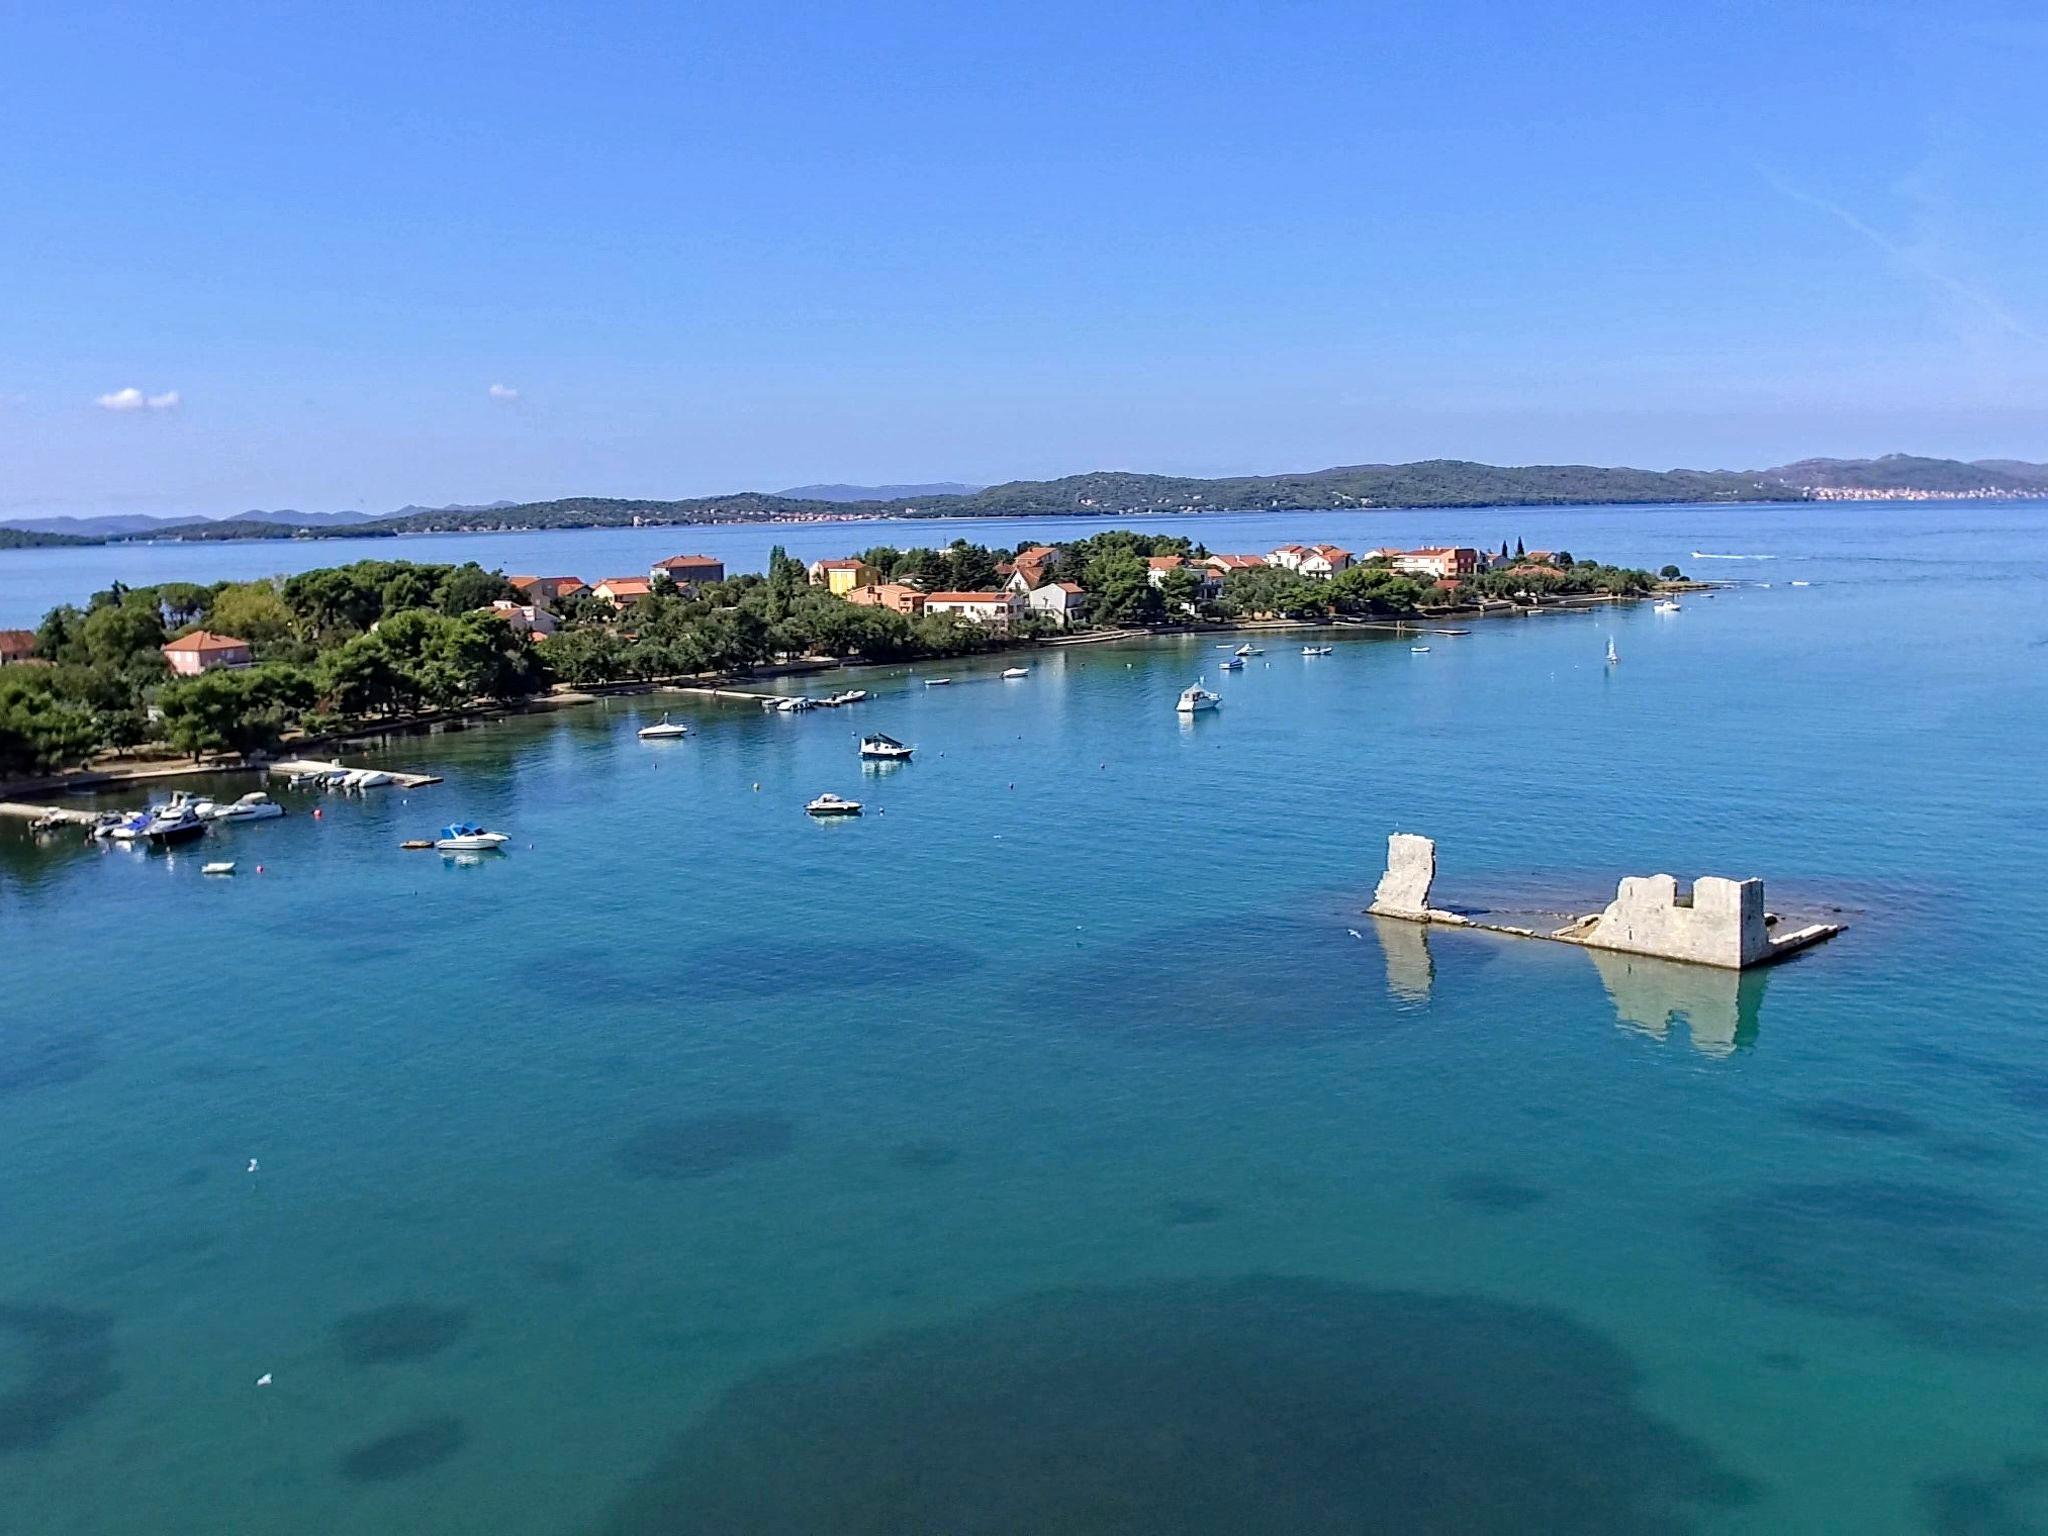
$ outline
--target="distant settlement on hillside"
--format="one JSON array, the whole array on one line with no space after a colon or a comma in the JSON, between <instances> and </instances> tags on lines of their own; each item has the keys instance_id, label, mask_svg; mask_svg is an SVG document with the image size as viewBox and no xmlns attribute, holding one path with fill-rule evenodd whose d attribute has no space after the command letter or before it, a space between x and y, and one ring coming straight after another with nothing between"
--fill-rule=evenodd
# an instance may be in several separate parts
<instances>
[{"instance_id":1,"label":"distant settlement on hillside","mask_svg":"<svg viewBox=\"0 0 2048 1536\"><path fill-rule=\"evenodd\" d=\"M1290 544L1262 553L1213 553L1185 538L1115 530L1063 543L992 549L958 540L943 549L878 547L805 566L775 549L765 574L729 575L716 557L682 553L623 576L506 575L478 567L375 560L255 581L112 588L50 612L36 631L0 631L0 781L133 763L138 756L247 757L301 741L519 703L547 690L724 677L766 664L897 661L961 655L1088 632L1108 635L1200 622L1343 621L1430 613L1527 611L1550 603L1642 596L1659 578L1550 551L1449 546L1352 552L1329 544Z\"/></svg>"}]
</instances>

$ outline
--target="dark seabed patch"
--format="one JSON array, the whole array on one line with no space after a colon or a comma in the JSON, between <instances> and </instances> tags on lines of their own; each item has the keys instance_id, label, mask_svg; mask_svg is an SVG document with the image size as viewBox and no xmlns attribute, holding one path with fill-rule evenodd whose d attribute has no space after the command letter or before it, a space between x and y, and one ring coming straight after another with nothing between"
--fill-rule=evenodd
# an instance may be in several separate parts
<instances>
[{"instance_id":1,"label":"dark seabed patch","mask_svg":"<svg viewBox=\"0 0 2048 1536\"><path fill-rule=\"evenodd\" d=\"M1978 1166L1991 1166L2007 1164L2015 1159L2013 1148L1980 1138L1955 1137L1940 1139L1929 1144L1926 1149L1929 1155L1960 1164Z\"/></svg>"},{"instance_id":2,"label":"dark seabed patch","mask_svg":"<svg viewBox=\"0 0 2048 1536\"><path fill-rule=\"evenodd\" d=\"M1454 1175L1442 1187L1445 1198L1461 1205L1496 1214L1510 1214L1530 1208L1548 1198L1545 1191L1502 1176L1482 1171L1470 1171Z\"/></svg>"},{"instance_id":3,"label":"dark seabed patch","mask_svg":"<svg viewBox=\"0 0 2048 1536\"><path fill-rule=\"evenodd\" d=\"M1933 1184L1873 1179L1766 1185L1709 1209L1702 1218L1710 1256L1725 1278L1737 1288L1804 1311L1878 1319L1925 1346L1960 1350L2022 1347L2040 1334L2042 1315L2028 1300L2041 1259L2039 1240L2016 1234L2003 1212L1974 1196Z\"/></svg>"},{"instance_id":4,"label":"dark seabed patch","mask_svg":"<svg viewBox=\"0 0 2048 1536\"><path fill-rule=\"evenodd\" d=\"M97 1037L83 1031L34 1029L11 1023L0 1026L0 1094L71 1084L81 1080L102 1064Z\"/></svg>"},{"instance_id":5,"label":"dark seabed patch","mask_svg":"<svg viewBox=\"0 0 2048 1536\"><path fill-rule=\"evenodd\" d=\"M766 1160L786 1154L794 1143L794 1125L788 1118L768 1110L716 1114L659 1122L644 1127L617 1147L616 1157L623 1171L635 1178L684 1179L707 1177L748 1162Z\"/></svg>"},{"instance_id":6,"label":"dark seabed patch","mask_svg":"<svg viewBox=\"0 0 2048 1536\"><path fill-rule=\"evenodd\" d=\"M1911 1138L1926 1135L1928 1127L1915 1116L1890 1106L1849 1099L1821 1099L1791 1106L1787 1111L1789 1117L1810 1128L1849 1135L1889 1138Z\"/></svg>"},{"instance_id":7,"label":"dark seabed patch","mask_svg":"<svg viewBox=\"0 0 2048 1536\"><path fill-rule=\"evenodd\" d=\"M450 1347L467 1327L469 1310L409 1300L351 1314L336 1323L333 1331L342 1354L351 1364L362 1366L413 1361L428 1358Z\"/></svg>"},{"instance_id":8,"label":"dark seabed patch","mask_svg":"<svg viewBox=\"0 0 2048 1536\"><path fill-rule=\"evenodd\" d=\"M567 1254L543 1254L529 1256L522 1265L528 1275L539 1282L565 1288L580 1284L587 1277L587 1267L583 1262Z\"/></svg>"},{"instance_id":9,"label":"dark seabed patch","mask_svg":"<svg viewBox=\"0 0 2048 1536\"><path fill-rule=\"evenodd\" d=\"M946 1168L960 1161L961 1149L953 1144L937 1141L919 1141L902 1144L891 1153L891 1160L899 1169L928 1171Z\"/></svg>"},{"instance_id":10,"label":"dark seabed patch","mask_svg":"<svg viewBox=\"0 0 2048 1536\"><path fill-rule=\"evenodd\" d=\"M770 951L752 948L684 957L680 970L681 981L692 997L705 1000L745 1000L882 987L920 989L940 980L957 980L980 968L980 959L967 948L929 940L872 946L855 942L805 938L800 964Z\"/></svg>"},{"instance_id":11,"label":"dark seabed patch","mask_svg":"<svg viewBox=\"0 0 2048 1536\"><path fill-rule=\"evenodd\" d=\"M1544 1531L1680 1536L1699 1507L1747 1503L1757 1490L1636 1402L1637 1370L1624 1352L1561 1313L1467 1297L1388 1292L1308 1280L1254 1278L1041 1294L955 1322L776 1367L738 1385L683 1434L601 1525L604 1536L971 1534L975 1536L1220 1536L1248 1532L1489 1536Z\"/></svg>"},{"instance_id":12,"label":"dark seabed patch","mask_svg":"<svg viewBox=\"0 0 2048 1536\"><path fill-rule=\"evenodd\" d=\"M1164 1222L1170 1226L1186 1226L1212 1224L1223 1219L1227 1213L1223 1205L1198 1199L1177 1199L1168 1202L1164 1209Z\"/></svg>"},{"instance_id":13,"label":"dark seabed patch","mask_svg":"<svg viewBox=\"0 0 2048 1536\"><path fill-rule=\"evenodd\" d=\"M194 1166L183 1171L177 1178L176 1182L180 1187L191 1188L205 1184L212 1177L212 1168L203 1166Z\"/></svg>"},{"instance_id":14,"label":"dark seabed patch","mask_svg":"<svg viewBox=\"0 0 2048 1536\"><path fill-rule=\"evenodd\" d=\"M459 1452L467 1442L467 1431L461 1419L444 1415L427 1418L362 1444L345 1453L337 1462L340 1475L355 1482L386 1482L412 1477L442 1464Z\"/></svg>"},{"instance_id":15,"label":"dark seabed patch","mask_svg":"<svg viewBox=\"0 0 2048 1536\"><path fill-rule=\"evenodd\" d=\"M1921 1480L1919 1488L1929 1531L1934 1536L2044 1536L2048 1531L2048 1457L2018 1457L2008 1459L2000 1470L1992 1474L1968 1473Z\"/></svg>"},{"instance_id":16,"label":"dark seabed patch","mask_svg":"<svg viewBox=\"0 0 2048 1536\"><path fill-rule=\"evenodd\" d=\"M118 1389L121 1380L112 1367L111 1316L50 1305L0 1304L0 1359L13 1362L0 1377L0 1454L40 1450L51 1444L63 1429Z\"/></svg>"},{"instance_id":17,"label":"dark seabed patch","mask_svg":"<svg viewBox=\"0 0 2048 1536\"><path fill-rule=\"evenodd\" d=\"M1770 1350L1762 1353L1759 1357L1762 1364L1774 1370L1786 1372L1797 1372L1804 1368L1805 1358L1797 1352L1788 1350Z\"/></svg>"}]
</instances>

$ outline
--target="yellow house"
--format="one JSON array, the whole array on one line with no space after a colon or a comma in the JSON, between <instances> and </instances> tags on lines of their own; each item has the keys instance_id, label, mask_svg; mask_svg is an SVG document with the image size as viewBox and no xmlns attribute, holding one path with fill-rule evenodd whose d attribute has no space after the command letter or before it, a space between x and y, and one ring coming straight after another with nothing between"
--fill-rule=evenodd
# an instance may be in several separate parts
<instances>
[{"instance_id":1,"label":"yellow house","mask_svg":"<svg viewBox=\"0 0 2048 1536\"><path fill-rule=\"evenodd\" d=\"M812 584L825 586L832 595L844 597L855 589L878 584L882 579L879 571L858 559L814 560L807 570Z\"/></svg>"}]
</instances>

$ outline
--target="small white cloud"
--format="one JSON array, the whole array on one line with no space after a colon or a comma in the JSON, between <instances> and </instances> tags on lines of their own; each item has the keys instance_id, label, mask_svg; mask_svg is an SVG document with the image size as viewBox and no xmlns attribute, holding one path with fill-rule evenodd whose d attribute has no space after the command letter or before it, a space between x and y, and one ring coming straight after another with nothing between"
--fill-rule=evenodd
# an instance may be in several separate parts
<instances>
[{"instance_id":1,"label":"small white cloud","mask_svg":"<svg viewBox=\"0 0 2048 1536\"><path fill-rule=\"evenodd\" d=\"M173 410L181 404L181 394L175 390L149 395L136 387L130 386L96 397L96 402L101 408L116 412L131 412L141 410Z\"/></svg>"},{"instance_id":2,"label":"small white cloud","mask_svg":"<svg viewBox=\"0 0 2048 1536\"><path fill-rule=\"evenodd\" d=\"M491 399L502 401L514 401L520 397L520 392L517 388L498 383L494 383L489 386L488 394Z\"/></svg>"}]
</instances>

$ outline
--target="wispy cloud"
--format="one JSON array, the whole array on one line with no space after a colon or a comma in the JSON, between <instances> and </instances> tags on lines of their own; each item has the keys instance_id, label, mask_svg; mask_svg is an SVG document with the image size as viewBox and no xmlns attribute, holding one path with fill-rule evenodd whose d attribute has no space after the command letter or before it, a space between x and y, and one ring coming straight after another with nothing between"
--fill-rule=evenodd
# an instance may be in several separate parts
<instances>
[{"instance_id":1,"label":"wispy cloud","mask_svg":"<svg viewBox=\"0 0 2048 1536\"><path fill-rule=\"evenodd\" d=\"M114 412L163 411L177 408L181 403L181 395L176 389L154 394L146 394L138 388L131 386L97 396L96 403L103 409Z\"/></svg>"},{"instance_id":2,"label":"wispy cloud","mask_svg":"<svg viewBox=\"0 0 2048 1536\"><path fill-rule=\"evenodd\" d=\"M1931 259L1928 254L1884 233L1843 205L1801 189L1769 169L1759 167L1763 179L1783 197L1827 215L1897 262L1902 268L1919 276L1948 298L1958 300L2008 334L2048 349L2048 337L2011 313L1996 296L1961 279Z\"/></svg>"},{"instance_id":3,"label":"wispy cloud","mask_svg":"<svg viewBox=\"0 0 2048 1536\"><path fill-rule=\"evenodd\" d=\"M500 383L494 383L489 386L488 394L491 399L501 401L515 401L520 398L520 391L516 388Z\"/></svg>"}]
</instances>

